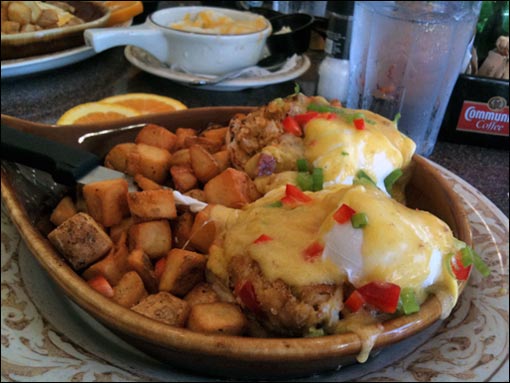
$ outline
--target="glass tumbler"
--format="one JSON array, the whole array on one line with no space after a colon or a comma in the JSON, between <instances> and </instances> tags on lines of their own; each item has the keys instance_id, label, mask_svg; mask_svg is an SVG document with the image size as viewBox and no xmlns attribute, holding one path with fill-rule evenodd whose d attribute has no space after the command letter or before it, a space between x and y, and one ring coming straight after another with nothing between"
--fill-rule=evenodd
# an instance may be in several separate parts
<instances>
[{"instance_id":1,"label":"glass tumbler","mask_svg":"<svg viewBox=\"0 0 510 383\"><path fill-rule=\"evenodd\" d=\"M347 107L357 109L367 109L380 114L390 119L395 119L400 113L399 129L416 142L418 155L428 156L432 153L452 91L459 74L465 69L462 67L466 53L471 49L481 5L481 1L356 1L353 19L352 42L350 49L350 69L349 92Z\"/></svg>"}]
</instances>

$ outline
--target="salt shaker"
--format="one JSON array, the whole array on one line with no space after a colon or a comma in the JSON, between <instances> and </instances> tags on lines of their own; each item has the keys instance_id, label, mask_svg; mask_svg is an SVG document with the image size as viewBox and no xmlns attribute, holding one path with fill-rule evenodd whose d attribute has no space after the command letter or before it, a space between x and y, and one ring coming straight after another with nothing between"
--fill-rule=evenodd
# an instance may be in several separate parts
<instances>
[{"instance_id":1,"label":"salt shaker","mask_svg":"<svg viewBox=\"0 0 510 383\"><path fill-rule=\"evenodd\" d=\"M328 25L327 36L324 49L326 56L319 66L319 78L317 94L331 100L337 98L344 106L347 100L349 80L349 56L353 9L355 4L352 0L345 2L338 2L341 7L336 8L331 10Z\"/></svg>"}]
</instances>

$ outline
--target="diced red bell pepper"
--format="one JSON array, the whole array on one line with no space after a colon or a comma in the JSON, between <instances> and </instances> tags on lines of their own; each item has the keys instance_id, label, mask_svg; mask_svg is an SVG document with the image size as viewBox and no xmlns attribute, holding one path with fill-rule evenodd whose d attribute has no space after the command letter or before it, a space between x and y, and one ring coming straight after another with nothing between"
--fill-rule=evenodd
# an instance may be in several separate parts
<instances>
[{"instance_id":1,"label":"diced red bell pepper","mask_svg":"<svg viewBox=\"0 0 510 383\"><path fill-rule=\"evenodd\" d=\"M401 288L395 284L387 282L375 282L371 282L357 289L357 290L363 297L367 303L386 313L394 313L396 310L398 305Z\"/></svg>"},{"instance_id":2,"label":"diced red bell pepper","mask_svg":"<svg viewBox=\"0 0 510 383\"><path fill-rule=\"evenodd\" d=\"M365 120L362 118L358 118L353 120L355 126L357 130L364 130L365 128Z\"/></svg>"},{"instance_id":3,"label":"diced red bell pepper","mask_svg":"<svg viewBox=\"0 0 510 383\"><path fill-rule=\"evenodd\" d=\"M295 121L302 127L303 127L311 120L319 116L319 113L315 111L310 111L305 113L297 115L294 116Z\"/></svg>"},{"instance_id":4,"label":"diced red bell pepper","mask_svg":"<svg viewBox=\"0 0 510 383\"><path fill-rule=\"evenodd\" d=\"M160 279L165 269L166 263L166 257L162 257L156 262L155 267L155 274L158 280Z\"/></svg>"},{"instance_id":5,"label":"diced red bell pepper","mask_svg":"<svg viewBox=\"0 0 510 383\"><path fill-rule=\"evenodd\" d=\"M334 214L333 216L334 220L340 224L344 224L345 223L350 222L351 217L357 212L346 204L342 204Z\"/></svg>"},{"instance_id":6,"label":"diced red bell pepper","mask_svg":"<svg viewBox=\"0 0 510 383\"><path fill-rule=\"evenodd\" d=\"M282 122L283 126L285 132L292 134L296 136L302 136L302 130L300 126L296 120L292 117L291 116L287 116Z\"/></svg>"},{"instance_id":7,"label":"diced red bell pepper","mask_svg":"<svg viewBox=\"0 0 510 383\"><path fill-rule=\"evenodd\" d=\"M306 195L303 191L296 186L291 184L286 184L286 195L280 200L284 205L294 207L298 205L307 203L313 200L310 196Z\"/></svg>"},{"instance_id":8,"label":"diced red bell pepper","mask_svg":"<svg viewBox=\"0 0 510 383\"><path fill-rule=\"evenodd\" d=\"M352 312L357 312L365 304L365 300L363 296L360 294L358 290L356 290L351 293L349 297L345 302L345 306Z\"/></svg>"},{"instance_id":9,"label":"diced red bell pepper","mask_svg":"<svg viewBox=\"0 0 510 383\"><path fill-rule=\"evenodd\" d=\"M239 297L242 303L252 312L256 314L260 314L261 310L260 304L257 298L254 287L251 281L246 280L244 281L239 281L236 285L234 289L235 295Z\"/></svg>"},{"instance_id":10,"label":"diced red bell pepper","mask_svg":"<svg viewBox=\"0 0 510 383\"><path fill-rule=\"evenodd\" d=\"M320 113L316 111L310 111L305 113L293 116L293 117L297 123L302 127L300 128L304 128L307 123L313 119L317 118L321 118L329 120L331 120L337 117L338 116L334 113L328 112Z\"/></svg>"},{"instance_id":11,"label":"diced red bell pepper","mask_svg":"<svg viewBox=\"0 0 510 383\"><path fill-rule=\"evenodd\" d=\"M318 242L314 242L306 248L303 253L304 257L306 261L311 262L313 261L322 255L324 248L324 246Z\"/></svg>"},{"instance_id":12,"label":"diced red bell pepper","mask_svg":"<svg viewBox=\"0 0 510 383\"><path fill-rule=\"evenodd\" d=\"M104 276L100 275L98 276L93 278L87 281L88 284L95 290L106 297L110 298L114 296L114 292L112 287L108 281Z\"/></svg>"},{"instance_id":13,"label":"diced red bell pepper","mask_svg":"<svg viewBox=\"0 0 510 383\"><path fill-rule=\"evenodd\" d=\"M338 117L338 115L334 113L330 112L325 112L327 113L321 113L319 117L322 118L329 120L332 120Z\"/></svg>"},{"instance_id":14,"label":"diced red bell pepper","mask_svg":"<svg viewBox=\"0 0 510 383\"><path fill-rule=\"evenodd\" d=\"M287 184L286 187L286 197L289 197L293 199L297 202L305 203L313 201L312 197L311 197L307 195L296 186L291 184Z\"/></svg>"},{"instance_id":15,"label":"diced red bell pepper","mask_svg":"<svg viewBox=\"0 0 510 383\"><path fill-rule=\"evenodd\" d=\"M462 254L459 250L451 259L451 268L457 280L462 281L464 281L468 279L472 266L472 265L465 267L462 262Z\"/></svg>"},{"instance_id":16,"label":"diced red bell pepper","mask_svg":"<svg viewBox=\"0 0 510 383\"><path fill-rule=\"evenodd\" d=\"M273 238L265 234L263 234L259 236L253 243L257 244L266 242L274 240L273 239Z\"/></svg>"}]
</instances>

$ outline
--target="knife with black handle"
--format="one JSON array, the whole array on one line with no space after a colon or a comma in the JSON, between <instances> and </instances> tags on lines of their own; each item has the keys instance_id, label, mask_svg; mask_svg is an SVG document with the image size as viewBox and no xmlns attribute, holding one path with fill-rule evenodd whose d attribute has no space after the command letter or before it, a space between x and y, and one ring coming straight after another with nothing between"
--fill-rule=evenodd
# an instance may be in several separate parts
<instances>
[{"instance_id":1,"label":"knife with black handle","mask_svg":"<svg viewBox=\"0 0 510 383\"><path fill-rule=\"evenodd\" d=\"M120 178L126 179L130 191L138 190L131 177L121 172L101 166L102 161L99 157L89 152L47 139L43 137L20 131L1 124L1 138L0 157L4 160L16 162L51 174L55 182L69 186L81 185L104 180ZM176 204L189 205L192 211L202 210L207 204L182 194L174 190L173 192Z\"/></svg>"}]
</instances>

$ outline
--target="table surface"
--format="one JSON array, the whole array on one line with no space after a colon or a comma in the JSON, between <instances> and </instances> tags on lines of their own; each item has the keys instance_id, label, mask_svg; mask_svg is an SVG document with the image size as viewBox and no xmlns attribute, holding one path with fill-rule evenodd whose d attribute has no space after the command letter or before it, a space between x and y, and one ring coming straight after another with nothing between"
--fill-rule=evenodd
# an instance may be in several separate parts
<instances>
[{"instance_id":1,"label":"table surface","mask_svg":"<svg viewBox=\"0 0 510 383\"><path fill-rule=\"evenodd\" d=\"M284 97L294 92L295 82L299 84L303 93L310 95L315 94L318 76L317 70L323 52L309 51L308 55L312 63L310 69L300 77L295 80L255 89L247 89L242 91L220 92L187 87L172 81L146 73L131 65L124 56L122 47L111 49L75 64L54 70L22 77L1 79L1 113L37 122L54 123L66 110L80 103L95 101L112 95L136 92L154 93L179 99L190 108L209 106L233 106L238 105L259 106L277 97ZM438 141L430 159L456 174L471 184L494 203L508 218L509 214L509 151L468 145L457 144Z\"/></svg>"}]
</instances>

